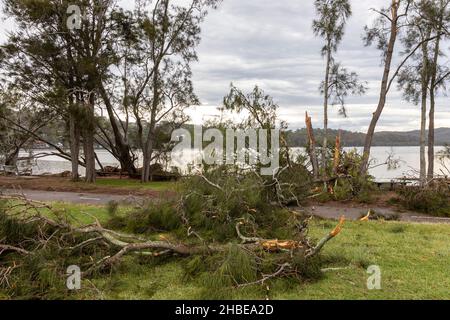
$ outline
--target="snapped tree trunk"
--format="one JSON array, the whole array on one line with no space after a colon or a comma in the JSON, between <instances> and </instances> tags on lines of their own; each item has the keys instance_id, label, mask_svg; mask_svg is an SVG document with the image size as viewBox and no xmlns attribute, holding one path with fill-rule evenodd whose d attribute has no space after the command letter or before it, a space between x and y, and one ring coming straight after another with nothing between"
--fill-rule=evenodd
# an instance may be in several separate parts
<instances>
[{"instance_id":1,"label":"snapped tree trunk","mask_svg":"<svg viewBox=\"0 0 450 320\"><path fill-rule=\"evenodd\" d=\"M388 91L388 85L394 51L398 33L398 15L399 3L394 1L393 0L390 34L388 45L388 49L386 53L383 76L382 79L378 105L376 110L373 114L367 133L364 146L363 157L360 170L362 175L367 174L368 170L371 148L376 127L379 120L384 109L386 102Z\"/></svg>"},{"instance_id":2,"label":"snapped tree trunk","mask_svg":"<svg viewBox=\"0 0 450 320\"><path fill-rule=\"evenodd\" d=\"M339 133L336 137L335 150L333 168L333 174L335 174L336 175L338 170L341 158L341 132L339 132Z\"/></svg>"},{"instance_id":3,"label":"snapped tree trunk","mask_svg":"<svg viewBox=\"0 0 450 320\"><path fill-rule=\"evenodd\" d=\"M306 125L309 141L309 146L310 160L312 165L313 171L313 175L316 180L319 178L319 168L316 150L316 141L314 135L311 117L309 117L307 111L306 114L306 120L305 118Z\"/></svg>"}]
</instances>

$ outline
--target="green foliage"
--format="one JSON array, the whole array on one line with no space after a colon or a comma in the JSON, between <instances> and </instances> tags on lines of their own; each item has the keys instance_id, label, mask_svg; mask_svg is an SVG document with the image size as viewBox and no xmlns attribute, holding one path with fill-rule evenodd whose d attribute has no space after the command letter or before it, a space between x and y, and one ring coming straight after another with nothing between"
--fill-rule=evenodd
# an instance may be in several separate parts
<instances>
[{"instance_id":1,"label":"green foliage","mask_svg":"<svg viewBox=\"0 0 450 320\"><path fill-rule=\"evenodd\" d=\"M127 216L119 216L113 212L118 209L110 206L110 213L111 217L107 224L107 227L115 229L122 229L134 234L139 234L175 231L181 227L181 218L177 212L174 202L172 201L161 200L156 202L148 202L140 208L136 209Z\"/></svg>"},{"instance_id":2,"label":"green foliage","mask_svg":"<svg viewBox=\"0 0 450 320\"><path fill-rule=\"evenodd\" d=\"M450 194L448 186L445 183L434 185L424 188L407 186L397 190L400 197L401 204L408 209L436 216L450 217Z\"/></svg>"},{"instance_id":3,"label":"green foliage","mask_svg":"<svg viewBox=\"0 0 450 320\"><path fill-rule=\"evenodd\" d=\"M288 211L274 204L278 199L276 193L276 187L271 180L267 182L253 172L241 170L235 167L223 166L217 168L213 168L204 174L204 178L200 176L191 176L181 181L179 191L182 195L184 217L195 231L201 231L203 236L209 239L222 242L236 238L235 225L240 221L246 221L242 231L250 236L258 236L268 238L276 238L280 236L293 236L286 233L287 223L292 216ZM281 183L292 183L296 180L302 184L298 186L293 186L291 190L285 190L286 197L292 193L302 199L310 188L306 180L301 178L306 173L299 168L293 168L280 175Z\"/></svg>"},{"instance_id":4,"label":"green foliage","mask_svg":"<svg viewBox=\"0 0 450 320\"><path fill-rule=\"evenodd\" d=\"M7 277L7 281L1 280L0 289L8 295L17 299L68 299L71 295L66 286L66 267L73 265L83 266L87 265L111 253L103 246L87 246L74 250L67 249L88 239L84 236L64 235L69 230L58 229L48 224L41 223L35 219L30 219L8 213L6 203L0 203L0 237L1 243L20 248L30 253L24 254L12 250L2 252L0 263L0 272L12 267L12 271Z\"/></svg>"},{"instance_id":5,"label":"green foliage","mask_svg":"<svg viewBox=\"0 0 450 320\"><path fill-rule=\"evenodd\" d=\"M373 177L366 175L361 175L360 169L363 158L356 150L353 150L348 152L342 152L341 161L337 169L337 174L341 177L336 180L333 188L334 192L333 196L335 200L340 201L354 200L355 199L364 203L369 203L372 201L372 197L376 192L376 188L373 182Z\"/></svg>"}]
</instances>

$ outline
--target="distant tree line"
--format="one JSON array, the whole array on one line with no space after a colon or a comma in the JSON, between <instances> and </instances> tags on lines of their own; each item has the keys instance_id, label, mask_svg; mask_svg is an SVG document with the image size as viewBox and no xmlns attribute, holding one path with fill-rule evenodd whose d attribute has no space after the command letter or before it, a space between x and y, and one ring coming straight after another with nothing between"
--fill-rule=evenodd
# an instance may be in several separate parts
<instances>
[{"instance_id":1,"label":"distant tree line","mask_svg":"<svg viewBox=\"0 0 450 320\"><path fill-rule=\"evenodd\" d=\"M374 134L372 146L419 146L420 130L414 130L416 131L400 132L378 132ZM341 142L343 147L363 147L366 136L364 133L358 132L354 132L343 130L338 130L328 129L328 140L332 141L337 135L341 134ZM308 145L307 129L303 128L304 129L292 130L287 131L287 137L289 146L294 147L304 147ZM450 144L450 128L440 128L435 130L435 146L445 146ZM323 129L315 129L314 132L319 139L317 140L321 141L323 136Z\"/></svg>"}]
</instances>

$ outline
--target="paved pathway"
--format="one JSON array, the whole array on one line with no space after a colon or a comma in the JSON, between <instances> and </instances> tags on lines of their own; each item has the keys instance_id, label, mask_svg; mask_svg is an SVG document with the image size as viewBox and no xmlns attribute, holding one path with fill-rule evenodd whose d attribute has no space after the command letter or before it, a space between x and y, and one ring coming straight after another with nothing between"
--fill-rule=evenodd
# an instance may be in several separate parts
<instances>
[{"instance_id":1,"label":"paved pathway","mask_svg":"<svg viewBox=\"0 0 450 320\"><path fill-rule=\"evenodd\" d=\"M97 205L104 205L112 201L117 201L119 202L124 201L130 198L130 196L120 195L97 194L93 193L60 192L45 191L29 190L21 190L24 196L31 200L43 202L66 202L78 204ZM16 195L19 193L14 190L7 190L2 193L8 195Z\"/></svg>"},{"instance_id":2,"label":"paved pathway","mask_svg":"<svg viewBox=\"0 0 450 320\"><path fill-rule=\"evenodd\" d=\"M371 209L380 214L387 216L398 215L401 221L425 223L450 223L450 218L440 218L432 217L417 213L411 212L400 212L393 208L380 208L365 206L358 206L352 205L347 207L327 205L319 205L307 208L308 212L319 217L330 219L338 219L343 215L349 220L358 220L363 214L367 214L368 210ZM97 205L104 205L112 201L122 202L132 199L141 199L143 198L121 195L98 194L92 193L60 192L41 191L31 190L22 190L24 195L31 200L46 202L66 202L78 204ZM12 195L17 194L17 191L11 190L7 190L2 192L7 195Z\"/></svg>"},{"instance_id":3,"label":"paved pathway","mask_svg":"<svg viewBox=\"0 0 450 320\"><path fill-rule=\"evenodd\" d=\"M361 205L362 206L350 206L345 208L334 206L324 205L312 206L314 207L307 208L311 213L317 216L328 219L339 219L343 215L349 220L359 220L362 215L366 215L370 209L381 215L389 217L390 216L398 216L400 221L426 223L450 223L450 218L443 218L433 217L418 213L406 211L407 212L401 212L393 208L370 207Z\"/></svg>"}]
</instances>

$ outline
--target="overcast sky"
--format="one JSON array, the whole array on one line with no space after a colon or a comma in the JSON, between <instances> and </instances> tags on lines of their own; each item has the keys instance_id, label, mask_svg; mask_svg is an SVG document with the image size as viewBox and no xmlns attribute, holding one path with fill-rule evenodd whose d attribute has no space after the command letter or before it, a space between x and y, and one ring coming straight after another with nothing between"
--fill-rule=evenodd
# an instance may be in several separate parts
<instances>
[{"instance_id":1,"label":"overcast sky","mask_svg":"<svg viewBox=\"0 0 450 320\"><path fill-rule=\"evenodd\" d=\"M197 123L216 113L216 108L221 104L223 96L227 94L231 82L247 92L257 85L271 95L280 106L280 117L289 123L291 128L303 127L305 110L310 113L316 126L322 126L322 100L318 88L324 76L325 65L320 53L323 44L321 40L314 37L311 26L315 14L312 0L224 0L218 10L210 12L202 27L202 42L198 49L200 61L193 66L194 74L194 84L202 105L191 112L192 120ZM370 89L364 97L348 98L348 119L338 115L337 108L333 108L330 113L330 127L358 131L366 130L378 101L379 87L382 74L380 53L374 48L365 48L361 40L364 25L373 20L374 15L369 8L380 8L391 0L352 0L353 14L346 29L346 34L335 58L351 71L356 71L362 80L367 81ZM403 101L400 92L393 91L389 97L385 110L379 123L378 130L415 130L419 128L419 107ZM450 97L441 97L438 101L436 118L437 126L450 126ZM2 23L2 32L11 26ZM0 32L0 40L5 38Z\"/></svg>"}]
</instances>

